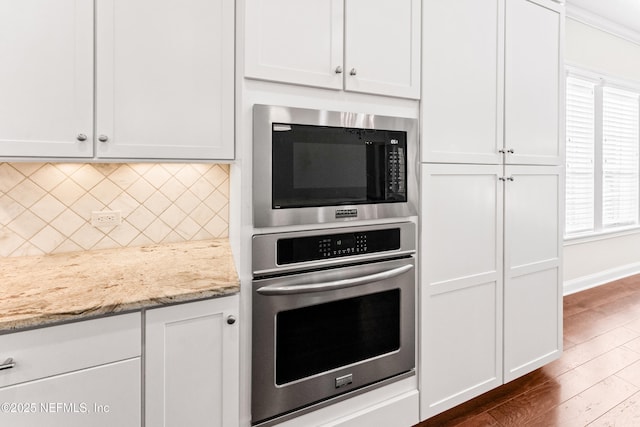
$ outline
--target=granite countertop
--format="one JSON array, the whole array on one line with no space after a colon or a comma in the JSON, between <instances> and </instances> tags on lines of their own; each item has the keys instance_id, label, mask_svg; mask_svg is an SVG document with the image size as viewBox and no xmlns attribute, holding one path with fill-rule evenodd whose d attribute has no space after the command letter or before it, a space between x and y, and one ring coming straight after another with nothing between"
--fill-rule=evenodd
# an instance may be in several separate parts
<instances>
[{"instance_id":1,"label":"granite countertop","mask_svg":"<svg viewBox=\"0 0 640 427\"><path fill-rule=\"evenodd\" d=\"M139 247L76 252L40 256L0 258L0 333L20 329L126 311L237 293L240 287L228 239L215 239L203 241L163 244Z\"/></svg>"}]
</instances>

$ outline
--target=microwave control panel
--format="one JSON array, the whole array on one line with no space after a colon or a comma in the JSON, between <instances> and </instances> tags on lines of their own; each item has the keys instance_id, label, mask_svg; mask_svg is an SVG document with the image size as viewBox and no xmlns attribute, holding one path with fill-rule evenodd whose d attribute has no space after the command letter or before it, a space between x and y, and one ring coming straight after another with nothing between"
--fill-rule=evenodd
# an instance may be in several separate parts
<instances>
[{"instance_id":1,"label":"microwave control panel","mask_svg":"<svg viewBox=\"0 0 640 427\"><path fill-rule=\"evenodd\" d=\"M406 191L405 188L406 176L405 153L405 148L402 146L391 145L387 152L387 196L398 194L404 196Z\"/></svg>"},{"instance_id":2,"label":"microwave control panel","mask_svg":"<svg viewBox=\"0 0 640 427\"><path fill-rule=\"evenodd\" d=\"M391 228L389 229L375 230L349 233L331 234L303 237L279 239L277 243L277 263L281 265L357 255L398 250L400 249L400 228Z\"/></svg>"}]
</instances>

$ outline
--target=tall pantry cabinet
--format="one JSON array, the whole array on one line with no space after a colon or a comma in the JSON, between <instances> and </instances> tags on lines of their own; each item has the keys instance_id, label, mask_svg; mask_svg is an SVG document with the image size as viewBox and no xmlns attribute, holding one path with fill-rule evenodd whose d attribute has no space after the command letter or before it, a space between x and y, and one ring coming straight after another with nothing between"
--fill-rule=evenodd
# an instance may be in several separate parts
<instances>
[{"instance_id":1,"label":"tall pantry cabinet","mask_svg":"<svg viewBox=\"0 0 640 427\"><path fill-rule=\"evenodd\" d=\"M454 0L446 2L431 0L423 2L422 160L421 177L420 369L421 419L427 418L529 372L559 357L562 345L562 315L561 246L563 207L563 109L564 95L562 42L564 23L564 6L552 0Z\"/></svg>"}]
</instances>

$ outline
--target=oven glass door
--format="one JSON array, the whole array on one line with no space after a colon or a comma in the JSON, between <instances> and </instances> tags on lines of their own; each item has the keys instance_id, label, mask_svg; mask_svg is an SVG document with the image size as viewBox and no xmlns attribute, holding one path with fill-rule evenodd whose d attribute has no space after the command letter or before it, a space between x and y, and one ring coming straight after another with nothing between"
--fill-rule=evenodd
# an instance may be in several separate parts
<instances>
[{"instance_id":1,"label":"oven glass door","mask_svg":"<svg viewBox=\"0 0 640 427\"><path fill-rule=\"evenodd\" d=\"M309 406L346 393L412 372L415 366L415 273L413 256L364 264L253 280L252 306L252 418L254 424Z\"/></svg>"},{"instance_id":2,"label":"oven glass door","mask_svg":"<svg viewBox=\"0 0 640 427\"><path fill-rule=\"evenodd\" d=\"M276 384L280 385L358 362L398 350L400 346L400 289L391 290L279 312L276 316Z\"/></svg>"}]
</instances>

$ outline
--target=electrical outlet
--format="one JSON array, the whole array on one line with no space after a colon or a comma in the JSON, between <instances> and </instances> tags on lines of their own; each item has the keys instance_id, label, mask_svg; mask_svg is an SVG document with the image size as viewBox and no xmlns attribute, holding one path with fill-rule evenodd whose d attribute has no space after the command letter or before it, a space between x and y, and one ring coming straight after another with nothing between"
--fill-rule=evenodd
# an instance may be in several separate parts
<instances>
[{"instance_id":1,"label":"electrical outlet","mask_svg":"<svg viewBox=\"0 0 640 427\"><path fill-rule=\"evenodd\" d=\"M120 225L122 221L121 214L121 210L111 211L105 210L103 211L92 211L91 222L92 226L97 227L110 227Z\"/></svg>"}]
</instances>

